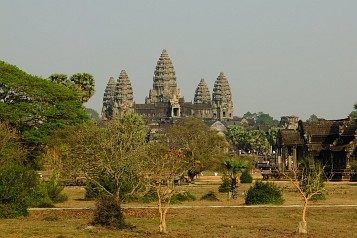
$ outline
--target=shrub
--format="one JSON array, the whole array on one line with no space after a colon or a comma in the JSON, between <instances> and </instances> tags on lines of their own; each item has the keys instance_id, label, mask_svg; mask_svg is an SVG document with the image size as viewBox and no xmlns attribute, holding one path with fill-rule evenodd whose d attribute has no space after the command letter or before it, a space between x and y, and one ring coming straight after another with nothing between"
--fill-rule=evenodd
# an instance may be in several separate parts
<instances>
[{"instance_id":1,"label":"shrub","mask_svg":"<svg viewBox=\"0 0 357 238\"><path fill-rule=\"evenodd\" d=\"M202 196L200 200L216 201L220 201L219 200L216 195L213 191L209 191L208 193Z\"/></svg>"},{"instance_id":2,"label":"shrub","mask_svg":"<svg viewBox=\"0 0 357 238\"><path fill-rule=\"evenodd\" d=\"M52 202L49 198L45 187L43 183L41 183L37 174L34 170L28 168L22 165L8 165L0 168L0 217L5 218L9 218L21 216L27 216L28 214L27 208L31 206L51 206Z\"/></svg>"},{"instance_id":3,"label":"shrub","mask_svg":"<svg viewBox=\"0 0 357 238\"><path fill-rule=\"evenodd\" d=\"M52 201L52 202L56 203L63 202L68 200L68 195L64 194L61 194L65 186L58 183L56 176L52 176L50 180L46 184L46 190L47 188L48 195Z\"/></svg>"},{"instance_id":4,"label":"shrub","mask_svg":"<svg viewBox=\"0 0 357 238\"><path fill-rule=\"evenodd\" d=\"M151 187L147 193L142 197L142 201L146 203L150 203L156 201L157 201L158 198L157 195L156 189L153 187Z\"/></svg>"},{"instance_id":5,"label":"shrub","mask_svg":"<svg viewBox=\"0 0 357 238\"><path fill-rule=\"evenodd\" d=\"M173 204L180 203L186 201L193 201L197 199L192 195L192 194L187 191L182 191L178 193L173 195L171 199L171 203Z\"/></svg>"},{"instance_id":6,"label":"shrub","mask_svg":"<svg viewBox=\"0 0 357 238\"><path fill-rule=\"evenodd\" d=\"M284 201L281 188L273 183L268 182L264 183L260 181L256 181L253 187L250 187L246 195L245 200L245 204L249 205L268 204L283 204Z\"/></svg>"},{"instance_id":7,"label":"shrub","mask_svg":"<svg viewBox=\"0 0 357 238\"><path fill-rule=\"evenodd\" d=\"M240 177L240 182L243 183L252 183L253 179L252 175L250 174L248 170L245 170Z\"/></svg>"},{"instance_id":8,"label":"shrub","mask_svg":"<svg viewBox=\"0 0 357 238\"><path fill-rule=\"evenodd\" d=\"M112 227L118 229L123 229L128 227L128 226L125 222L125 218L121 208L119 202L114 200L112 197L103 197L97 201L96 206L92 223L94 225L99 225L108 227Z\"/></svg>"},{"instance_id":9,"label":"shrub","mask_svg":"<svg viewBox=\"0 0 357 238\"><path fill-rule=\"evenodd\" d=\"M222 193L225 193L230 192L231 188L231 180L228 176L224 175L221 179L222 181L221 185L219 187L218 191Z\"/></svg>"}]
</instances>

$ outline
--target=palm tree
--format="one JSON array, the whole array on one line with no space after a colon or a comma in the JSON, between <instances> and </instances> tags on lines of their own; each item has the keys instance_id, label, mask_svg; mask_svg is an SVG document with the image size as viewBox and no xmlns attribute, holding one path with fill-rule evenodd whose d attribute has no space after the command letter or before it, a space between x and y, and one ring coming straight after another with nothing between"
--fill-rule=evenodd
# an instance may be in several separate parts
<instances>
[{"instance_id":1,"label":"palm tree","mask_svg":"<svg viewBox=\"0 0 357 238\"><path fill-rule=\"evenodd\" d=\"M76 85L77 89L81 96L81 100L83 104L84 103L88 101L94 94L95 90L95 81L92 75L88 73L76 73L70 77L70 81Z\"/></svg>"},{"instance_id":2,"label":"palm tree","mask_svg":"<svg viewBox=\"0 0 357 238\"><path fill-rule=\"evenodd\" d=\"M233 199L237 199L237 191L238 189L237 185L239 177L240 174L249 166L249 162L248 160L240 159L234 159L233 158L225 160L223 164L230 176L231 182L231 186L230 190L231 196L229 194L229 198L232 197Z\"/></svg>"}]
</instances>

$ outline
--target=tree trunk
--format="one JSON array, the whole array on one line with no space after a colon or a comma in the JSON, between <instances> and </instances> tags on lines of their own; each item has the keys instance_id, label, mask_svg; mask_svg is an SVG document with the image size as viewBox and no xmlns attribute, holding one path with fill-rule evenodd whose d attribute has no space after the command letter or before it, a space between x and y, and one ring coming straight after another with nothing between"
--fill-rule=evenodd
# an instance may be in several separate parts
<instances>
[{"instance_id":1,"label":"tree trunk","mask_svg":"<svg viewBox=\"0 0 357 238\"><path fill-rule=\"evenodd\" d=\"M166 224L166 220L167 208L163 208L161 203L160 201L159 208L160 220L159 229L160 233L166 234L167 232Z\"/></svg>"},{"instance_id":2,"label":"tree trunk","mask_svg":"<svg viewBox=\"0 0 357 238\"><path fill-rule=\"evenodd\" d=\"M302 213L302 220L303 221L299 222L299 225L297 229L297 233L302 234L306 234L308 233L307 230L306 212L308 203L308 199L305 198L305 200Z\"/></svg>"},{"instance_id":3,"label":"tree trunk","mask_svg":"<svg viewBox=\"0 0 357 238\"><path fill-rule=\"evenodd\" d=\"M237 199L238 193L237 184L237 180L236 178L232 178L231 185L232 198L235 199Z\"/></svg>"}]
</instances>

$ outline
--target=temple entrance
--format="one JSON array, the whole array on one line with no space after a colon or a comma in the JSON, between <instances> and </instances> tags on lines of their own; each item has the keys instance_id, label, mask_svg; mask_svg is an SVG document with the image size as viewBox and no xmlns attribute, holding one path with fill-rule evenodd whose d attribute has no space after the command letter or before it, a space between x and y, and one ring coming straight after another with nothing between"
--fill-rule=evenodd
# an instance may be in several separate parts
<instances>
[{"instance_id":1,"label":"temple entrance","mask_svg":"<svg viewBox=\"0 0 357 238\"><path fill-rule=\"evenodd\" d=\"M178 117L179 115L179 108L173 108L173 115L174 117Z\"/></svg>"}]
</instances>

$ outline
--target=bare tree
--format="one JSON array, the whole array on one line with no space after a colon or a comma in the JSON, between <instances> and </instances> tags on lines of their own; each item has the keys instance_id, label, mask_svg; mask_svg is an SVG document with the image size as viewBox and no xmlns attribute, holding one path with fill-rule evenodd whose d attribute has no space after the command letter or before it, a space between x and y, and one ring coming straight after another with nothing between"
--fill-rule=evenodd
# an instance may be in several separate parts
<instances>
[{"instance_id":1,"label":"bare tree","mask_svg":"<svg viewBox=\"0 0 357 238\"><path fill-rule=\"evenodd\" d=\"M319 162L315 161L311 156L306 158L302 159L299 163L297 168L293 169L289 175L285 174L289 179L303 199L304 203L302 213L302 220L299 224L297 231L298 233L302 233L306 234L308 232L307 228L306 213L309 201L314 198L318 198L318 196L324 194L324 169Z\"/></svg>"},{"instance_id":2,"label":"bare tree","mask_svg":"<svg viewBox=\"0 0 357 238\"><path fill-rule=\"evenodd\" d=\"M169 209L172 197L176 192L175 180L177 179L187 170L188 162L179 150L170 148L163 143L157 142L151 142L148 146L146 156L143 157L142 167L142 174L148 188L154 188L156 192L157 196L158 209L160 216L160 220L159 229L160 233L167 233L167 225L166 221L167 213Z\"/></svg>"}]
</instances>

